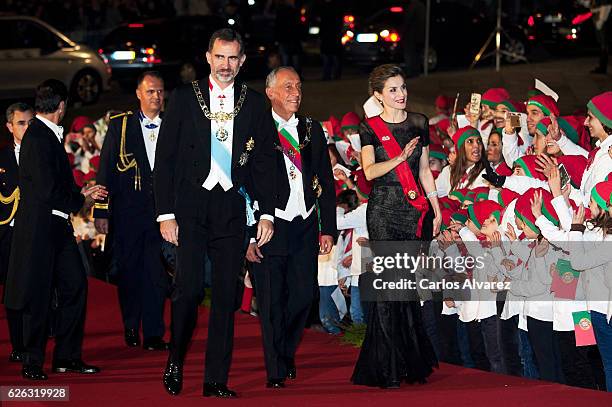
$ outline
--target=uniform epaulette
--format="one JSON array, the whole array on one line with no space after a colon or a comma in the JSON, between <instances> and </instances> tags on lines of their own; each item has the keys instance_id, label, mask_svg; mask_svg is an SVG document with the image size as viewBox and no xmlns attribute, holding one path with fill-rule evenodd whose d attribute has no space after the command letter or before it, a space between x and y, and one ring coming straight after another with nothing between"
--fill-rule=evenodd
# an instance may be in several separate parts
<instances>
[{"instance_id":1,"label":"uniform epaulette","mask_svg":"<svg viewBox=\"0 0 612 407\"><path fill-rule=\"evenodd\" d=\"M122 117L127 115L131 115L134 113L131 111L128 111L121 113L110 117L111 120L117 118Z\"/></svg>"}]
</instances>

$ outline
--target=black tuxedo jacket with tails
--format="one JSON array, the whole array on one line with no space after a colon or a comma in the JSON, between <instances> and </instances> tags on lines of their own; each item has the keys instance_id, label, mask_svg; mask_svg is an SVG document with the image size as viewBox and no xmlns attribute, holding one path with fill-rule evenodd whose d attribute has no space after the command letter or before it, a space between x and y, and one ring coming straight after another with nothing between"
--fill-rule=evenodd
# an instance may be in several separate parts
<instances>
[{"instance_id":1,"label":"black tuxedo jacket with tails","mask_svg":"<svg viewBox=\"0 0 612 407\"><path fill-rule=\"evenodd\" d=\"M6 291L5 304L11 309L20 309L41 292L50 289L52 276L50 271L53 266L53 241L64 236L53 236L52 221L60 218L52 214L53 209L69 214L78 212L84 204L84 198L74 180L70 164L63 145L52 131L40 119L33 119L23 138L20 151L19 184L21 197L15 221Z\"/></svg>"},{"instance_id":2,"label":"black tuxedo jacket with tails","mask_svg":"<svg viewBox=\"0 0 612 407\"><path fill-rule=\"evenodd\" d=\"M204 116L191 84L176 88L170 101L161 126L156 151L154 182L156 209L158 215L174 213L177 218L195 216L199 213L205 213L207 202L201 198L202 185L209 174L211 163L211 121ZM243 105L233 122L233 137L231 170L233 188L238 189L244 186L253 201L257 200L262 213L274 215L275 177L274 142L278 137L272 121L267 119L270 115L263 95L247 87L246 97ZM207 106L210 107L208 79L199 80L199 86ZM234 82L234 104L238 103L242 86L241 82ZM251 138L254 143L246 144ZM240 159L246 156L246 161Z\"/></svg>"}]
</instances>

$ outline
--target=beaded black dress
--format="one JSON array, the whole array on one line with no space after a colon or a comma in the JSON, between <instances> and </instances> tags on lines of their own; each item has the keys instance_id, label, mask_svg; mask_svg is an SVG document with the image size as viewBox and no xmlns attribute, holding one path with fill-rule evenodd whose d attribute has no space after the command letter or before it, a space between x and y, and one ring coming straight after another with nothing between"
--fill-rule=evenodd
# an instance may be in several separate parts
<instances>
[{"instance_id":1,"label":"beaded black dress","mask_svg":"<svg viewBox=\"0 0 612 407\"><path fill-rule=\"evenodd\" d=\"M419 301L374 301L367 304L367 325L366 334L352 377L353 384L387 387L395 387L402 381L411 382L424 382L438 364L433 348L426 334L421 317L421 309ZM367 207L367 224L370 241L411 241L420 240L417 236L417 226L421 213L408 202L394 170L374 180ZM419 175L419 162L423 147L429 146L429 128L427 118L423 115L409 112L406 121L399 123L386 123L401 148L416 136L420 137L417 147L407 161L414 178L418 183ZM360 128L361 146L373 145L375 152L375 162L382 162L390 159L371 127L365 121ZM431 234L424 226L423 237L431 239ZM430 215L423 223L431 222Z\"/></svg>"}]
</instances>

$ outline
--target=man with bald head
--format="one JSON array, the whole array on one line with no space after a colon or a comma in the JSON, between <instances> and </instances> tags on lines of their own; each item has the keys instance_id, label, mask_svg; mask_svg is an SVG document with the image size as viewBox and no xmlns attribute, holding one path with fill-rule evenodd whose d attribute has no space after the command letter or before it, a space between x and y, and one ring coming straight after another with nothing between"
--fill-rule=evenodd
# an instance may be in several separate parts
<instances>
[{"instance_id":1,"label":"man with bald head","mask_svg":"<svg viewBox=\"0 0 612 407\"><path fill-rule=\"evenodd\" d=\"M269 73L266 82L266 94L272 105L271 117L278 132L275 146L277 190L275 206L275 233L268 245L260 247L252 240L247 252L247 258L253 265L262 332L268 388L282 388L286 378L296 379L296 371L294 358L317 288L317 255L331 252L336 233L335 195L331 167L325 137L320 124L310 118L296 114L300 106L302 93L300 77L292 67L280 67Z\"/></svg>"}]
</instances>

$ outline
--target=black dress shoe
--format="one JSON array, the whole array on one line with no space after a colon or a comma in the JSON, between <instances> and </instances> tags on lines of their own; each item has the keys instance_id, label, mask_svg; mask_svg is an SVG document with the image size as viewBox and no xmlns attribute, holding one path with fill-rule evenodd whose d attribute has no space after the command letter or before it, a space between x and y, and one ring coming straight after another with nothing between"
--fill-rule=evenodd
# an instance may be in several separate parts
<instances>
[{"instance_id":1,"label":"black dress shoe","mask_svg":"<svg viewBox=\"0 0 612 407\"><path fill-rule=\"evenodd\" d=\"M53 362L52 367L52 371L55 373L68 373L91 374L95 374L100 372L100 368L95 366L86 364L82 360L79 359L75 360L58 360Z\"/></svg>"},{"instance_id":2,"label":"black dress shoe","mask_svg":"<svg viewBox=\"0 0 612 407\"><path fill-rule=\"evenodd\" d=\"M23 362L23 353L19 351L13 350L10 354L8 360L9 358L9 362Z\"/></svg>"},{"instance_id":3,"label":"black dress shoe","mask_svg":"<svg viewBox=\"0 0 612 407\"><path fill-rule=\"evenodd\" d=\"M183 383L183 369L181 365L168 361L163 375L163 380L164 386L167 392L171 395L177 395L181 392Z\"/></svg>"},{"instance_id":4,"label":"black dress shoe","mask_svg":"<svg viewBox=\"0 0 612 407\"><path fill-rule=\"evenodd\" d=\"M127 346L130 347L135 347L140 345L140 341L137 329L126 329L125 332L125 341Z\"/></svg>"},{"instance_id":5,"label":"black dress shoe","mask_svg":"<svg viewBox=\"0 0 612 407\"><path fill-rule=\"evenodd\" d=\"M206 397L212 397L210 396L221 398L234 398L238 395L233 391L227 388L225 384L210 382L212 383L204 383L203 396Z\"/></svg>"},{"instance_id":6,"label":"black dress shoe","mask_svg":"<svg viewBox=\"0 0 612 407\"><path fill-rule=\"evenodd\" d=\"M284 388L285 386L284 380L270 380L266 383L266 387L269 388L279 389L280 388Z\"/></svg>"},{"instance_id":7,"label":"black dress shoe","mask_svg":"<svg viewBox=\"0 0 612 407\"><path fill-rule=\"evenodd\" d=\"M164 340L160 337L150 337L143 340L143 349L151 351L166 351L170 348L168 343L163 341Z\"/></svg>"},{"instance_id":8,"label":"black dress shoe","mask_svg":"<svg viewBox=\"0 0 612 407\"><path fill-rule=\"evenodd\" d=\"M286 363L287 365L287 378L292 380L297 378L297 373L294 359L287 359Z\"/></svg>"},{"instance_id":9,"label":"black dress shoe","mask_svg":"<svg viewBox=\"0 0 612 407\"><path fill-rule=\"evenodd\" d=\"M26 379L36 381L47 380L48 376L45 374L40 366L30 365L24 365L22 369L22 377Z\"/></svg>"}]
</instances>

